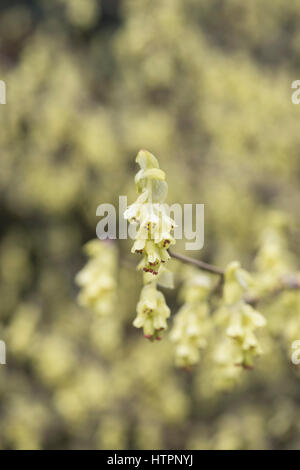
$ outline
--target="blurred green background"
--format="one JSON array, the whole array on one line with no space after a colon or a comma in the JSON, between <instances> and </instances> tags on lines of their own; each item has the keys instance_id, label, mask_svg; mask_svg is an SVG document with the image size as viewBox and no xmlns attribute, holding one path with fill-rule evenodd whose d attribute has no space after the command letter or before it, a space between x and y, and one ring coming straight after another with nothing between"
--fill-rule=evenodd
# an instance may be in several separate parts
<instances>
[{"instance_id":1,"label":"blurred green background","mask_svg":"<svg viewBox=\"0 0 300 470\"><path fill-rule=\"evenodd\" d=\"M238 259L250 270L269 210L284 211L292 221L287 238L297 266L300 252L299 244L300 108L291 103L291 82L300 78L300 3L295 0L253 0L249 2L238 0L44 0L2 1L0 8L0 78L7 84L7 104L0 107L0 215L0 338L7 344L7 365L0 366L0 447L4 449L108 449L202 448L213 449L300 448L299 372L291 363L288 350L279 337L274 349L253 371L246 373L242 384L225 393L210 380L201 364L190 372L175 369L173 347L167 336L159 344L148 343L132 325L141 285L141 275L120 262L118 269L118 308L104 320L77 306L74 277L85 261L81 245L95 237L97 206L102 202L118 204L118 195L127 194L130 202L134 200L135 157L140 147L154 152L167 176L169 187L168 202L205 203L205 246L201 253L189 253L224 267L231 259ZM129 256L131 242L119 241L120 258ZM177 308L176 292L165 292L173 314ZM184 251L183 243L176 244L177 251Z\"/></svg>"}]
</instances>

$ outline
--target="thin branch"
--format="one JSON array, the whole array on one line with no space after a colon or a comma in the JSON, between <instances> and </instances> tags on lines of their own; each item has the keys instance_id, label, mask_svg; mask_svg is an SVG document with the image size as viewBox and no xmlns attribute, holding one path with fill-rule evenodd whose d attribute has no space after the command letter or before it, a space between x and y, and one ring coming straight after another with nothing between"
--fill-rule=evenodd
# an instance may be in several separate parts
<instances>
[{"instance_id":1,"label":"thin branch","mask_svg":"<svg viewBox=\"0 0 300 470\"><path fill-rule=\"evenodd\" d=\"M279 283L278 286L271 290L271 291L260 297L251 297L245 296L245 302L253 306L257 305L259 303L263 302L267 302L275 298L283 292L289 290L300 290L300 281L299 276L295 275L290 275L282 278ZM171 257L180 261L187 264L191 264L196 266L201 269L211 273L220 275L220 279L214 290L214 293L218 292L222 293L222 289L224 281L224 277L225 271L221 268L214 265L209 264L181 254L175 253L170 250L168 250Z\"/></svg>"},{"instance_id":2,"label":"thin branch","mask_svg":"<svg viewBox=\"0 0 300 470\"><path fill-rule=\"evenodd\" d=\"M196 266L201 269L214 274L217 274L223 277L225 273L223 269L218 267L190 257L180 254L172 252L174 251L168 250L171 257L180 261L187 264L192 264Z\"/></svg>"},{"instance_id":3,"label":"thin branch","mask_svg":"<svg viewBox=\"0 0 300 470\"><path fill-rule=\"evenodd\" d=\"M255 306L259 303L269 302L279 296L282 292L287 291L300 290L300 279L298 274L290 274L280 279L277 286L261 296L251 296L245 295L244 301L248 304ZM216 266L187 256L182 254L175 253L169 249L168 251L171 257L187 264L192 264L200 269L220 276L219 280L214 289L213 290L213 295L217 294L222 296L222 292L224 281L225 270ZM122 259L122 263L125 267L129 267L134 269L134 265L127 259Z\"/></svg>"}]
</instances>

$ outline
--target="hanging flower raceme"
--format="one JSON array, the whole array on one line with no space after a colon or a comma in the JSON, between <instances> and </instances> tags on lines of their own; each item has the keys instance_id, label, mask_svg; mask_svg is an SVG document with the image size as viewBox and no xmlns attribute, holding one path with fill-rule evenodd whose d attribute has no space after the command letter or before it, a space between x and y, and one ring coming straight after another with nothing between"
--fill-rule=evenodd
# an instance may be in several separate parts
<instances>
[{"instance_id":1,"label":"hanging flower raceme","mask_svg":"<svg viewBox=\"0 0 300 470\"><path fill-rule=\"evenodd\" d=\"M142 259L137 268L144 271L144 284L137 307L137 316L133 323L136 328L143 328L145 338L160 340L163 332L167 327L167 319L170 315L170 310L166 304L164 296L157 288L157 284L172 288L173 284L172 273L168 271L164 265L170 258L168 251L169 246L175 244L173 233L175 223L169 216L163 203L166 197L168 188L165 179L165 174L159 167L157 159L149 152L142 150L138 153L136 160L140 168L135 178L136 188L139 195L136 201L125 211L124 216L131 223L136 225L135 240L131 251L142 255Z\"/></svg>"},{"instance_id":2,"label":"hanging flower raceme","mask_svg":"<svg viewBox=\"0 0 300 470\"><path fill-rule=\"evenodd\" d=\"M160 340L163 332L167 327L167 319L170 315L170 309L166 304L164 296L156 287L156 282L152 282L144 286L141 292L140 299L137 305L137 316L132 324L138 328L143 328L144 334L145 337L151 340Z\"/></svg>"},{"instance_id":3,"label":"hanging flower raceme","mask_svg":"<svg viewBox=\"0 0 300 470\"><path fill-rule=\"evenodd\" d=\"M92 240L86 244L84 248L89 260L84 268L76 275L76 282L80 287L80 291L78 297L78 301L80 305L90 308L100 315L108 315L113 309L116 297L116 285L115 276L117 260L117 255L115 246L110 242L105 242L98 240Z\"/></svg>"},{"instance_id":4,"label":"hanging flower raceme","mask_svg":"<svg viewBox=\"0 0 300 470\"><path fill-rule=\"evenodd\" d=\"M241 269L239 262L233 262L228 265L225 274L225 279L223 295L224 304L220 309L217 315L217 323L226 326L226 335L234 340L235 352L233 360L236 365L240 365L246 368L253 368L253 358L261 354L261 348L254 332L265 325L266 321L264 317L250 305L245 302L244 297L246 291L251 281L250 275L245 271Z\"/></svg>"},{"instance_id":5,"label":"hanging flower raceme","mask_svg":"<svg viewBox=\"0 0 300 470\"><path fill-rule=\"evenodd\" d=\"M142 254L142 259L137 268L157 276L162 263L165 263L170 257L168 252L168 248L175 243L173 232L175 224L173 220L168 216L166 208L163 203L167 194L167 184L165 181L165 174L159 167L157 159L149 152L143 150L138 153L136 160L141 167L135 178L136 187L139 196L135 202L124 212L124 218L137 225L137 231L135 237L135 241L132 248L133 253Z\"/></svg>"},{"instance_id":6,"label":"hanging flower raceme","mask_svg":"<svg viewBox=\"0 0 300 470\"><path fill-rule=\"evenodd\" d=\"M200 358L200 350L205 348L207 344L207 334L209 330L209 310L207 300L211 286L211 281L209 277L201 274L194 274L198 271L192 269L193 276L188 276L181 293L185 303L180 309L175 317L174 326L171 333L171 339L176 345L176 364L179 366L190 366L196 364Z\"/></svg>"},{"instance_id":7,"label":"hanging flower raceme","mask_svg":"<svg viewBox=\"0 0 300 470\"><path fill-rule=\"evenodd\" d=\"M276 288L281 281L294 270L293 257L289 251L286 239L286 229L289 224L288 217L280 212L276 211L271 211L267 218L264 229L261 235L261 240L259 249L255 261L257 272L255 276L256 281L256 295L261 295Z\"/></svg>"}]
</instances>

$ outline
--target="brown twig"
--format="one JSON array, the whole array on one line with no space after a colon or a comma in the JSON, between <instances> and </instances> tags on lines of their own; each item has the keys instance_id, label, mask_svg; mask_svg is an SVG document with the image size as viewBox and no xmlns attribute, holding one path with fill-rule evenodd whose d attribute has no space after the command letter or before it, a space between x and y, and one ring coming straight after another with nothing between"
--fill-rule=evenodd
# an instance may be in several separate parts
<instances>
[{"instance_id":1,"label":"brown twig","mask_svg":"<svg viewBox=\"0 0 300 470\"><path fill-rule=\"evenodd\" d=\"M298 276L294 275L290 275L282 278L279 282L278 286L271 290L271 291L260 297L251 297L245 296L245 302L253 306L257 305L258 303L265 302L269 301L275 298L283 292L289 290L300 290L300 280ZM220 279L218 283L215 287L214 292L215 293L219 292L221 295L224 281L224 277L225 271L221 268L187 256L168 250L171 257L185 263L194 265L201 269L211 273L220 275Z\"/></svg>"},{"instance_id":2,"label":"brown twig","mask_svg":"<svg viewBox=\"0 0 300 470\"><path fill-rule=\"evenodd\" d=\"M283 292L290 290L300 290L300 281L299 276L292 274L281 278L277 286L273 289L266 293L262 296L258 297L252 296L254 297L246 296L244 297L244 301L250 305L255 306L259 303L267 302L275 298ZM186 264L191 264L197 267L202 270L215 274L219 275L220 277L218 282L213 290L213 294L222 295L222 292L224 281L225 270L216 266L187 256L182 254L175 253L169 249L168 251L171 257L180 261ZM127 259L123 259L122 264L126 267L134 268L133 264Z\"/></svg>"}]
</instances>

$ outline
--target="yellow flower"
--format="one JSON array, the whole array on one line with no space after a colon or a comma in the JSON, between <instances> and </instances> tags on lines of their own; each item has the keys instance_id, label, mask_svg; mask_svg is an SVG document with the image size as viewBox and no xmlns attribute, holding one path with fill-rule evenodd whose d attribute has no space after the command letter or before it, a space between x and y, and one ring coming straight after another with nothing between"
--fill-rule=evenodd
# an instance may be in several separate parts
<instances>
[{"instance_id":1,"label":"yellow flower","mask_svg":"<svg viewBox=\"0 0 300 470\"><path fill-rule=\"evenodd\" d=\"M258 341L255 335L255 331L259 328L265 326L266 322L264 317L250 305L245 303L244 295L251 279L249 274L241 269L238 262L233 262L226 268L224 290L224 304L220 309L217 315L217 323L221 324L226 326L226 335L235 341L236 349L236 354L234 359L235 365L240 365L246 368L253 368L253 359L261 353L261 349Z\"/></svg>"},{"instance_id":2,"label":"yellow flower","mask_svg":"<svg viewBox=\"0 0 300 470\"><path fill-rule=\"evenodd\" d=\"M210 277L198 273L193 269L187 272L188 275L181 294L184 299L185 303L180 309L175 317L174 324L170 337L172 341L176 344L176 364L179 366L189 366L197 363L200 358L200 350L207 346L207 341L206 337L209 330L209 311L207 301L207 297L210 291L211 285Z\"/></svg>"},{"instance_id":3,"label":"yellow flower","mask_svg":"<svg viewBox=\"0 0 300 470\"><path fill-rule=\"evenodd\" d=\"M167 319L170 315L170 310L166 304L164 296L161 292L156 289L156 284L153 282L146 285L142 288L140 299L137 305L137 316L132 324L138 328L142 327L146 338L153 340L155 339L160 340L162 333L167 327Z\"/></svg>"},{"instance_id":4,"label":"yellow flower","mask_svg":"<svg viewBox=\"0 0 300 470\"><path fill-rule=\"evenodd\" d=\"M80 287L80 291L78 297L78 301L80 305L90 308L99 314L104 315L111 313L114 305L116 294L116 282L115 277L116 263L117 259L115 246L109 242L104 242L97 240L92 240L85 245L85 251L89 258L89 260L86 265L77 275L75 280Z\"/></svg>"},{"instance_id":5,"label":"yellow flower","mask_svg":"<svg viewBox=\"0 0 300 470\"><path fill-rule=\"evenodd\" d=\"M167 214L166 207L162 204L167 194L167 184L165 181L165 173L161 170L155 157L149 152L143 150L138 153L136 161L140 165L140 169L135 178L136 185L139 196L135 202L125 211L124 216L129 222L138 224L138 229L131 252L144 255L137 268L157 276L162 263L165 263L170 257L167 250L170 246L175 244L175 240L173 234L175 223Z\"/></svg>"}]
</instances>

